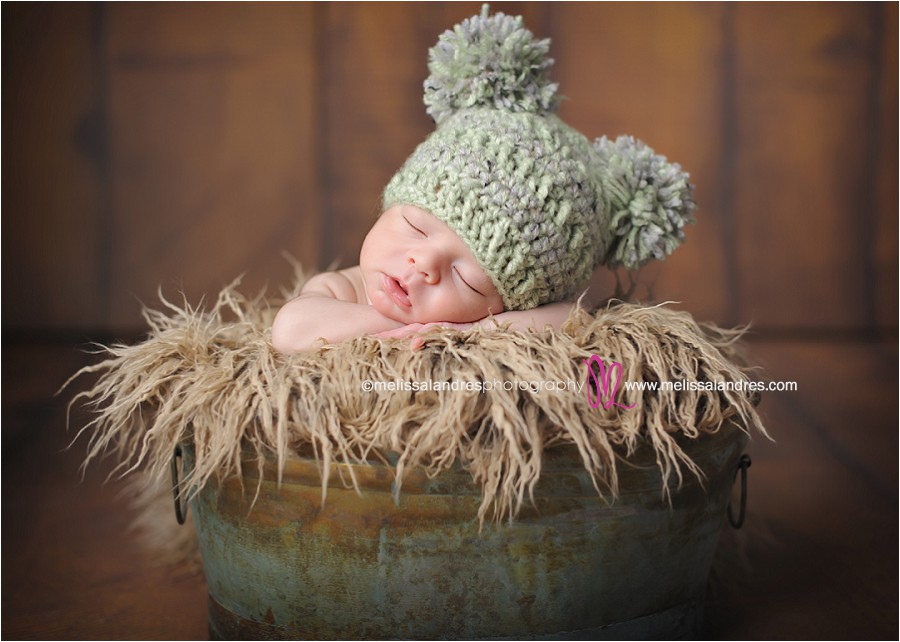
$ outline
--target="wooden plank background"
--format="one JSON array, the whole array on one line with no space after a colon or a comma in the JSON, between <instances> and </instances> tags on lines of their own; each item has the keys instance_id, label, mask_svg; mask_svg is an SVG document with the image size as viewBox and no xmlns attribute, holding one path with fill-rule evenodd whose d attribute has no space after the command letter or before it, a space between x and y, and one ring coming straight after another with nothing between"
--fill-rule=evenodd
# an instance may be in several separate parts
<instances>
[{"instance_id":1,"label":"wooden plank background","mask_svg":"<svg viewBox=\"0 0 900 642\"><path fill-rule=\"evenodd\" d=\"M312 269L353 264L366 231L377 214L382 186L432 127L421 101L427 51L444 29L480 10L480 3L358 4L203 3L17 4L3 4L3 330L15 333L131 333L141 331L140 302L155 303L157 289L197 302L241 274L248 292L285 285L292 274L285 251ZM759 332L895 334L898 315L897 4L734 4L496 3L493 9L522 14L537 36L550 37L565 119L590 137L633 133L692 172L700 208L686 244L669 260L639 273L647 297L676 300L699 318L729 324L752 322ZM612 277L599 274L595 288L605 293Z\"/></svg>"}]
</instances>

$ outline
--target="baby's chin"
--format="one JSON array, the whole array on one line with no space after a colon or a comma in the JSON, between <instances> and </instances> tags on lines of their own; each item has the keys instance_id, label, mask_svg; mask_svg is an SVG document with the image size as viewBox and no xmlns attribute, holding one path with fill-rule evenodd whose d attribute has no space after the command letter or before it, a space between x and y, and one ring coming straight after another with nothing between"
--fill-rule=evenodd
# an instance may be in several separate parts
<instances>
[{"instance_id":1,"label":"baby's chin","mask_svg":"<svg viewBox=\"0 0 900 642\"><path fill-rule=\"evenodd\" d=\"M419 321L417 317L411 310L407 313L403 313L389 298L384 292L377 292L374 296L370 296L370 304L383 316L394 321L405 324L420 323L425 323L425 321Z\"/></svg>"}]
</instances>

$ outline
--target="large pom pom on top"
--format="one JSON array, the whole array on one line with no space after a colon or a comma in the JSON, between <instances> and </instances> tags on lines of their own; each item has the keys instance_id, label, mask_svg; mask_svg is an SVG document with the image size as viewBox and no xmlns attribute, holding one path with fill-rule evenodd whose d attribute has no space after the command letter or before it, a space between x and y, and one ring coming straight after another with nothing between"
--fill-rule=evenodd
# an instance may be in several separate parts
<instances>
[{"instance_id":1,"label":"large pom pom on top","mask_svg":"<svg viewBox=\"0 0 900 642\"><path fill-rule=\"evenodd\" d=\"M499 13L488 17L488 6L484 5L481 14L470 18L440 36L439 41L429 52L429 69L431 74L424 83L424 100L429 115L438 123L460 109L482 106L517 112L543 113L555 110L558 100L556 94L557 84L548 82L546 71L554 62L548 56L549 40L535 40L533 34L524 27L521 16L512 17Z\"/></svg>"},{"instance_id":2,"label":"large pom pom on top","mask_svg":"<svg viewBox=\"0 0 900 642\"><path fill-rule=\"evenodd\" d=\"M601 158L600 182L602 191L600 200L609 218L608 224L614 236L604 261L610 267L622 266L633 271L651 259L663 259L684 241L683 226L694 221L693 185L689 184L689 176L678 164L669 162L642 142L628 136L621 136L613 142L604 137L597 139L593 145Z\"/></svg>"}]
</instances>

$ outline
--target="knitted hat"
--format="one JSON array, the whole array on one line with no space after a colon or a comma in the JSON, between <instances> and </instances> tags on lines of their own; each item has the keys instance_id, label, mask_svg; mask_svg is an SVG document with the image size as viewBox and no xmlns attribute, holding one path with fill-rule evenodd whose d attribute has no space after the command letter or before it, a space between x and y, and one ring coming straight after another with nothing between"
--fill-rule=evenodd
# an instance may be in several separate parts
<instances>
[{"instance_id":1,"label":"knitted hat","mask_svg":"<svg viewBox=\"0 0 900 642\"><path fill-rule=\"evenodd\" d=\"M522 18L489 13L486 4L481 14L468 19L442 35L429 56L430 77L424 83L427 111L436 122L436 131L417 148L386 187L383 197L384 210L396 204L412 204L432 213L460 235L497 288L507 310L523 310L566 299L582 288L597 265L635 269L651 259L664 259L683 241L683 225L693 221L692 187L685 172L631 136L592 142L557 118L557 85L547 81L549 39L538 41L523 27Z\"/></svg>"}]
</instances>

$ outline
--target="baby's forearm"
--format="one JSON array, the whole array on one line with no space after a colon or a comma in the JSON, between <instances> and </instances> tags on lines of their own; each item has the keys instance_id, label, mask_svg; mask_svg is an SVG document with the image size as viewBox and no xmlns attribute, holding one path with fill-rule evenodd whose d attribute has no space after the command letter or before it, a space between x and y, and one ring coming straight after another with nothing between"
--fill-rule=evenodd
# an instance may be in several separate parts
<instances>
[{"instance_id":1,"label":"baby's forearm","mask_svg":"<svg viewBox=\"0 0 900 642\"><path fill-rule=\"evenodd\" d=\"M277 351L288 354L311 350L327 343L333 343L354 337L391 330L405 325L383 316L372 306L339 300L324 296L302 296L285 304L278 313L272 326L272 343Z\"/></svg>"},{"instance_id":2,"label":"baby's forearm","mask_svg":"<svg viewBox=\"0 0 900 642\"><path fill-rule=\"evenodd\" d=\"M493 327L509 323L512 330L531 330L542 331L548 325L558 330L569 316L576 304L569 302L561 302L541 306L530 310L504 312L480 321L478 325L486 325L486 327Z\"/></svg>"}]
</instances>

